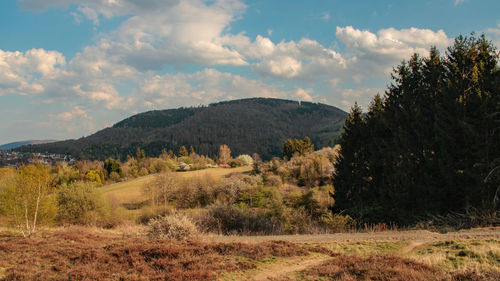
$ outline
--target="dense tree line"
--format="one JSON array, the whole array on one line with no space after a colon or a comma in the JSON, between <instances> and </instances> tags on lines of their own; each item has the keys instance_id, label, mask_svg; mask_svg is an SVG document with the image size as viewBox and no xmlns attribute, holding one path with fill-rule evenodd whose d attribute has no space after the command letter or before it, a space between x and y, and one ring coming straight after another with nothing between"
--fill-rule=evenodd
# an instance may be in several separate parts
<instances>
[{"instance_id":1,"label":"dense tree line","mask_svg":"<svg viewBox=\"0 0 500 281\"><path fill-rule=\"evenodd\" d=\"M458 37L442 57L436 48L431 48L429 57L421 57L417 54L394 69L393 82L383 97L376 95L365 115L357 104L352 108L344 126L340 141L341 151L336 163L336 174L334 179L336 208L344 211L362 221L412 223L430 214L445 214L451 212L463 212L470 208L498 210L498 191L500 179L498 172L493 170L500 165L500 138L499 134L500 108L500 75L497 50L484 36Z\"/></svg>"},{"instance_id":2,"label":"dense tree line","mask_svg":"<svg viewBox=\"0 0 500 281\"><path fill-rule=\"evenodd\" d=\"M220 144L228 144L236 155L257 153L265 160L282 154L282 143L288 138L302 138L308 135L317 149L330 145L339 135L347 113L337 108L323 104L275 99L256 98L217 103L207 106L191 108L183 108L142 113L128 118L90 136L79 139L39 145L26 146L18 149L27 152L45 152L68 153L81 159L104 160L110 157L124 161L128 155L135 155L137 148L143 149L147 155L159 155L163 149L177 152L183 146L188 147L192 146L198 153L212 157L218 154Z\"/></svg>"}]
</instances>

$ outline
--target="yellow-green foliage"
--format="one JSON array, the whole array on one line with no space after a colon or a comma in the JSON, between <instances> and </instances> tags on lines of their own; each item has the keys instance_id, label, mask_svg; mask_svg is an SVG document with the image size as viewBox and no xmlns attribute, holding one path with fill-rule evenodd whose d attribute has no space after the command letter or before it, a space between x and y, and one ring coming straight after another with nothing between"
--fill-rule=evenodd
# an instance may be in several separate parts
<instances>
[{"instance_id":1,"label":"yellow-green foliage","mask_svg":"<svg viewBox=\"0 0 500 281\"><path fill-rule=\"evenodd\" d=\"M64 186L60 188L57 194L58 212L57 214L58 220L64 223L68 223L90 225L94 225L105 215L104 202L100 193L97 189L95 183L85 182L74 182L67 186Z\"/></svg>"},{"instance_id":2,"label":"yellow-green foliage","mask_svg":"<svg viewBox=\"0 0 500 281\"><path fill-rule=\"evenodd\" d=\"M330 230L334 232L343 232L348 230L354 227L355 225L355 220L348 215L325 213L327 214L323 214L320 218L320 222Z\"/></svg>"},{"instance_id":3,"label":"yellow-green foliage","mask_svg":"<svg viewBox=\"0 0 500 281\"><path fill-rule=\"evenodd\" d=\"M75 181L79 179L80 174L78 170L74 167L73 166L69 166L66 162L61 162L57 163L52 167L51 172L52 173L54 178L53 181L56 186L60 186L64 184L68 184Z\"/></svg>"},{"instance_id":4,"label":"yellow-green foliage","mask_svg":"<svg viewBox=\"0 0 500 281\"><path fill-rule=\"evenodd\" d=\"M91 170L87 172L86 177L85 177L87 181L94 183L99 186L101 186L104 179L104 174L101 172L103 171L95 170Z\"/></svg>"},{"instance_id":5,"label":"yellow-green foliage","mask_svg":"<svg viewBox=\"0 0 500 281\"><path fill-rule=\"evenodd\" d=\"M9 216L11 222L22 230L24 235L31 235L36 229L37 224L53 222L56 212L56 207L54 195L55 190L51 184L51 177L48 169L40 163L36 165L27 165L16 170L13 174L10 172L6 173L6 177L2 182L0 190L0 204L3 210L2 212Z\"/></svg>"},{"instance_id":6,"label":"yellow-green foliage","mask_svg":"<svg viewBox=\"0 0 500 281\"><path fill-rule=\"evenodd\" d=\"M9 211L9 206L10 206L7 202L11 199L5 197L9 195L9 191L14 185L14 179L15 173L14 169L6 168L0 168L0 215L3 214L7 214Z\"/></svg>"}]
</instances>

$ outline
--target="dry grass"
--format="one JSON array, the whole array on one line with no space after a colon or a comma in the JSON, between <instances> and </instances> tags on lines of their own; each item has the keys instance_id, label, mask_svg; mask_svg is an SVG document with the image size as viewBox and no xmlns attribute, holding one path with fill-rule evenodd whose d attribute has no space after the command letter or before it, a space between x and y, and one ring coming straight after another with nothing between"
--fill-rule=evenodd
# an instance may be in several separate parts
<instances>
[{"instance_id":1,"label":"dry grass","mask_svg":"<svg viewBox=\"0 0 500 281\"><path fill-rule=\"evenodd\" d=\"M454 240L426 243L414 248L407 256L427 264L438 265L449 270L474 270L485 271L500 270L500 241L495 239L488 240Z\"/></svg>"},{"instance_id":2,"label":"dry grass","mask_svg":"<svg viewBox=\"0 0 500 281\"><path fill-rule=\"evenodd\" d=\"M259 261L271 257L291 257L309 255L309 247L281 241L273 241L257 244L235 243L209 243L190 241L156 240L141 238L127 238L109 237L95 234L91 230L77 229L70 229L53 233L45 232L29 239L7 235L0 236L0 280L214 280L224 272L247 270L256 266Z\"/></svg>"},{"instance_id":3,"label":"dry grass","mask_svg":"<svg viewBox=\"0 0 500 281\"><path fill-rule=\"evenodd\" d=\"M257 276L266 276L276 280L500 280L499 239L474 239L436 240L421 242L409 240L394 240L400 233L391 233L392 237L381 236L385 241L355 241L357 235L364 239L366 234L350 234L350 241L309 243L314 236L302 235L306 243L296 243L281 241L259 240L249 236L246 242L185 241L146 239L144 227L122 225L118 228L110 230L86 227L75 227L61 228L41 232L31 239L26 239L7 232L0 232L0 280L219 280L250 280ZM270 238L286 238L292 236L275 236ZM464 235L469 235L482 233L475 231ZM448 238L459 234L449 234Z\"/></svg>"},{"instance_id":4,"label":"dry grass","mask_svg":"<svg viewBox=\"0 0 500 281\"><path fill-rule=\"evenodd\" d=\"M417 281L434 280L500 280L500 271L478 271L470 270L466 271L448 272L443 271L436 267L424 264L410 259L387 255L372 255L367 257L363 257L355 255L339 255L322 264L303 271L299 275L302 280L382 280L403 280L408 281L413 280Z\"/></svg>"},{"instance_id":5,"label":"dry grass","mask_svg":"<svg viewBox=\"0 0 500 281\"><path fill-rule=\"evenodd\" d=\"M155 174L131 180L102 187L101 192L106 196L110 197L118 204L127 204L140 203L148 198L143 194L142 189L143 186L153 181ZM233 168L229 169L225 168L215 168L184 172L178 172L178 174L186 178L201 177L208 174L214 178L218 179L233 173L242 173L250 171L252 168L248 166Z\"/></svg>"}]
</instances>

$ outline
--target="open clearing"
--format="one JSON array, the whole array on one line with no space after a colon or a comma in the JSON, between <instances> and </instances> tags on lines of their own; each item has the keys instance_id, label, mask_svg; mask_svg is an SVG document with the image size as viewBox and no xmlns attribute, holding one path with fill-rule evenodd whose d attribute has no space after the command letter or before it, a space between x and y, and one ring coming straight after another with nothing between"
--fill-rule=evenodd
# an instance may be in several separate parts
<instances>
[{"instance_id":1,"label":"open clearing","mask_svg":"<svg viewBox=\"0 0 500 281\"><path fill-rule=\"evenodd\" d=\"M138 203L147 199L142 192L142 187L150 182L154 179L155 175L149 175L143 177L109 185L101 187L101 192L106 196L113 199L117 204L131 203L129 204ZM180 175L186 178L209 175L215 178L221 178L232 173L243 173L251 171L252 167L248 166L233 168L214 168L183 172L176 172Z\"/></svg>"},{"instance_id":2,"label":"open clearing","mask_svg":"<svg viewBox=\"0 0 500 281\"><path fill-rule=\"evenodd\" d=\"M42 231L30 239L25 239L12 232L0 231L0 280L120 280L222 280L442 280L500 280L500 228L486 228L442 234L425 231L385 232L377 233L353 233L318 235L250 236L226 236L204 235L193 241L154 240L146 238L138 231L131 236L131 229L106 230L86 227L69 227Z\"/></svg>"}]
</instances>

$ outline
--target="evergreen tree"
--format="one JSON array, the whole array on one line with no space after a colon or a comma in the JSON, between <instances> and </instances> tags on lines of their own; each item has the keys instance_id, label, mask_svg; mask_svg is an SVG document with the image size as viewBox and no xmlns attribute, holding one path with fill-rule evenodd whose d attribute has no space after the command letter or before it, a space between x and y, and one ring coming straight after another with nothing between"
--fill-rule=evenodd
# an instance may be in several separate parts
<instances>
[{"instance_id":1,"label":"evergreen tree","mask_svg":"<svg viewBox=\"0 0 500 281\"><path fill-rule=\"evenodd\" d=\"M442 58L436 48L431 48L429 58L422 58L415 54L409 61L405 61L393 70L393 83L387 90L384 98L376 95L364 119L358 106L354 106L346 122L341 139L341 148L336 167L335 187L336 206L363 221L395 221L406 225L428 214L442 214L454 211L464 211L468 208L499 208L495 204L499 186L485 177L498 166L500 160L499 141L500 73L498 67L498 53L491 43L483 37L462 37L457 38Z\"/></svg>"},{"instance_id":2,"label":"evergreen tree","mask_svg":"<svg viewBox=\"0 0 500 281\"><path fill-rule=\"evenodd\" d=\"M189 154L185 146L181 146L179 150L178 155L180 157L184 157L189 155Z\"/></svg>"}]
</instances>

